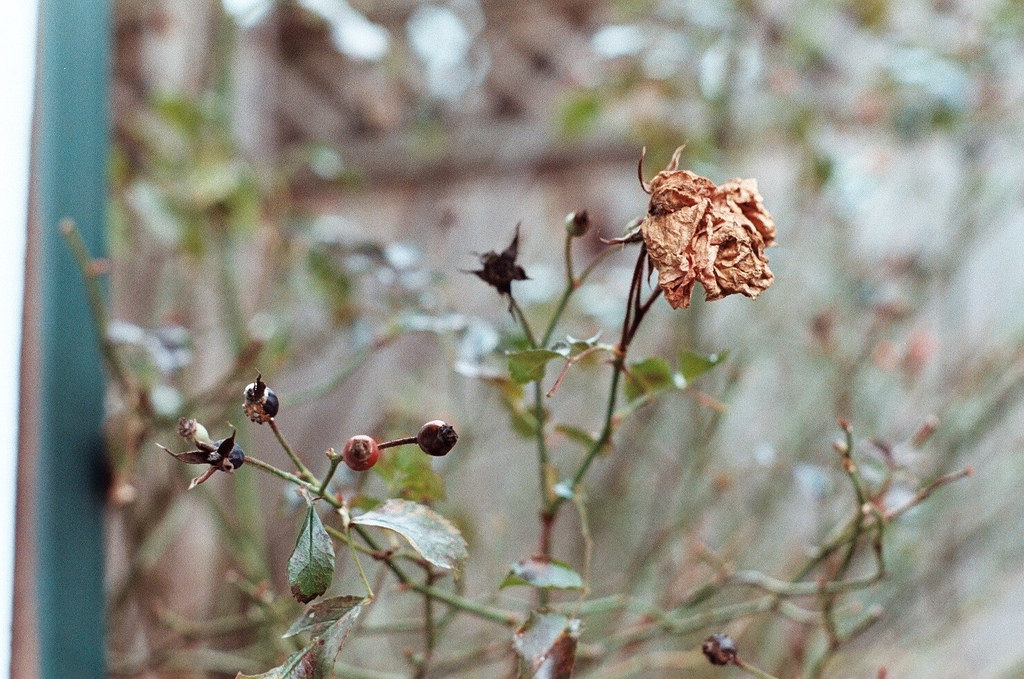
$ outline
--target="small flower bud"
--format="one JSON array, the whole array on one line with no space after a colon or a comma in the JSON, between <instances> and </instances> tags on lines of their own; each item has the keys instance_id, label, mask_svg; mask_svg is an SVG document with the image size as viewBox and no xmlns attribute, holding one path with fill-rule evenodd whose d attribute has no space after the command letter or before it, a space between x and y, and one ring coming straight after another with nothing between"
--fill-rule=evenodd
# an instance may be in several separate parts
<instances>
[{"instance_id":1,"label":"small flower bud","mask_svg":"<svg viewBox=\"0 0 1024 679\"><path fill-rule=\"evenodd\" d=\"M938 418L935 414L930 414L915 433L911 439L911 445L917 448L925 444L934 433L938 427L940 422Z\"/></svg>"},{"instance_id":2,"label":"small flower bud","mask_svg":"<svg viewBox=\"0 0 1024 679\"><path fill-rule=\"evenodd\" d=\"M451 450L458 440L458 435L452 426L440 420L434 420L423 425L417 434L416 442L423 451L432 456L444 456Z\"/></svg>"},{"instance_id":3,"label":"small flower bud","mask_svg":"<svg viewBox=\"0 0 1024 679\"><path fill-rule=\"evenodd\" d=\"M205 427L195 419L187 419L183 417L178 419L178 433L182 438L189 439L197 443L213 443Z\"/></svg>"},{"instance_id":4,"label":"small flower bud","mask_svg":"<svg viewBox=\"0 0 1024 679\"><path fill-rule=\"evenodd\" d=\"M260 424L267 423L279 412L279 401L275 392L262 381L262 376L258 373L256 381L248 385L244 391L244 412L252 422Z\"/></svg>"},{"instance_id":5,"label":"small flower bud","mask_svg":"<svg viewBox=\"0 0 1024 679\"><path fill-rule=\"evenodd\" d=\"M701 650L711 664L721 666L728 665L736 662L737 658L737 651L735 641L727 635L723 634L713 634L703 641Z\"/></svg>"},{"instance_id":6,"label":"small flower bud","mask_svg":"<svg viewBox=\"0 0 1024 679\"><path fill-rule=\"evenodd\" d=\"M343 450L343 458L347 466L355 471L366 471L375 465L379 456L379 448L377 442L371 437L364 435L358 435L350 438L346 443Z\"/></svg>"},{"instance_id":7,"label":"small flower bud","mask_svg":"<svg viewBox=\"0 0 1024 679\"><path fill-rule=\"evenodd\" d=\"M589 216L586 210L580 210L566 215L566 230L568 235L572 237L581 237L586 234L590 226L590 221Z\"/></svg>"}]
</instances>

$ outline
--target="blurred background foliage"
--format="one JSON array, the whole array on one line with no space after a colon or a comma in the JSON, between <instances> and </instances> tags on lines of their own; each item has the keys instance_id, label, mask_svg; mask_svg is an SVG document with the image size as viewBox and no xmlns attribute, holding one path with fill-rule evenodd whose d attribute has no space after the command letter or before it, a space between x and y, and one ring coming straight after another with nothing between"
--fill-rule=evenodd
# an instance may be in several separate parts
<instances>
[{"instance_id":1,"label":"blurred background foliage","mask_svg":"<svg viewBox=\"0 0 1024 679\"><path fill-rule=\"evenodd\" d=\"M266 669L281 649L280 627L291 613L283 571L302 514L298 499L274 480L240 472L183 495L186 478L152 443L172 444L177 416L198 416L218 438L232 420L246 450L286 466L269 432L242 422L241 390L259 368L282 398L281 426L316 473L328 466L323 451L357 433L404 437L435 416L454 422L462 437L453 455L435 462L396 453L363 480L339 476L342 489L365 483L367 495L431 502L463 529L472 555L460 587L475 597L495 591L510 563L535 549L538 503L531 416L505 372L504 350L521 346L504 302L472 275L477 253L502 249L521 221L520 261L532 279L515 285L528 316L549 312L558 301L564 214L586 208L595 227L580 248L592 253L647 209L634 164L646 144L648 178L685 141L683 165L714 180L755 176L778 226L780 246L769 251L776 284L756 302L732 298L674 313L661 301L635 343L634 359L729 351L727 360L693 386L667 390L636 411L586 483L595 548L590 579L594 594L622 592L668 607L722 566L786 573L848 513L853 500L831 445L839 416L852 422L864 475L880 474L887 458L900 466L895 493L970 463L978 472L914 510L888 539L890 579L847 602L849 620L880 603L885 615L832 661L831 676L872 676L882 664L898 677L1020 676L1024 661L1018 642L1024 593L1021 394L1024 389L1024 162L1024 4L1017 0L717 0L453 0L434 2L351 0L117 0L111 223L113 319L109 332L141 390L111 397L109 430L114 473L109 563L111 664L117 676L217 676ZM554 462L568 470L578 461L580 434L599 423L605 367L598 359L572 370L550 406ZM747 658L782 677L802 675L823 641L814 629L766 616L730 625ZM633 264L629 253L615 257L577 293L557 336L614 338ZM373 635L417 613L415 601L384 597L342 658L361 667L400 667L415 637ZM569 512L556 535L556 555L579 564L583 548ZM647 643L639 657L694 650L702 635ZM470 647L484 633L470 622L452 627L450 648ZM693 652L678 663L703 677L721 674ZM908 442L932 413L940 425L926 446ZM596 617L584 626L583 649L611 631ZM502 590L498 603L526 606L525 594ZM643 676L679 676L677 668L644 670Z\"/></svg>"}]
</instances>

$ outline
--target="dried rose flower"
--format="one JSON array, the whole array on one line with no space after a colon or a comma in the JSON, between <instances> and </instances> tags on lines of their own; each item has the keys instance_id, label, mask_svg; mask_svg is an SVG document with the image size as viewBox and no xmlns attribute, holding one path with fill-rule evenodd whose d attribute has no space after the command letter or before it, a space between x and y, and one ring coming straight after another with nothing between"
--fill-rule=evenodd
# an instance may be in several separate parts
<instances>
[{"instance_id":1,"label":"dried rose flower","mask_svg":"<svg viewBox=\"0 0 1024 679\"><path fill-rule=\"evenodd\" d=\"M482 269L468 272L476 275L490 285L496 288L500 294L509 296L511 301L511 282L519 280L527 280L528 278L523 268L516 263L520 233L517 224L514 237L510 245L500 254L492 250L480 256Z\"/></svg>"},{"instance_id":2,"label":"dried rose flower","mask_svg":"<svg viewBox=\"0 0 1024 679\"><path fill-rule=\"evenodd\" d=\"M734 179L717 186L710 180L686 170L676 170L683 146L675 151L667 168L655 176L649 184L640 179L644 190L651 194L648 213L640 228L650 258L659 274L659 285L673 308L685 308L689 306L694 284L700 282L705 288L707 300L712 301L738 293L754 298L770 286L774 279L764 250L775 243L775 227L771 216L765 209L754 179Z\"/></svg>"}]
</instances>

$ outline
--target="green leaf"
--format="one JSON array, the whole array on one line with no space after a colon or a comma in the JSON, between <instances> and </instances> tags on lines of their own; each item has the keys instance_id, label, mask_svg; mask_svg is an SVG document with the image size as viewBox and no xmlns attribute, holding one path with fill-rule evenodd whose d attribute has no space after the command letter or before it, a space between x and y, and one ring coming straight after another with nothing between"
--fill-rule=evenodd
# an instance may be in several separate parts
<instances>
[{"instance_id":1,"label":"green leaf","mask_svg":"<svg viewBox=\"0 0 1024 679\"><path fill-rule=\"evenodd\" d=\"M624 390L627 400L634 400L646 394L665 389L673 385L673 372L671 367L663 358L648 358L630 365Z\"/></svg>"},{"instance_id":2,"label":"green leaf","mask_svg":"<svg viewBox=\"0 0 1024 679\"><path fill-rule=\"evenodd\" d=\"M705 356L691 351L682 351L679 357L679 370L683 377L689 382L709 371L724 361L728 356L728 351L709 354Z\"/></svg>"},{"instance_id":3,"label":"green leaf","mask_svg":"<svg viewBox=\"0 0 1024 679\"><path fill-rule=\"evenodd\" d=\"M353 524L384 528L396 532L406 539L414 550L433 565L458 572L468 555L467 546L458 529L442 516L425 506L409 501L397 499L390 499L379 507L352 519Z\"/></svg>"},{"instance_id":4,"label":"green leaf","mask_svg":"<svg viewBox=\"0 0 1024 679\"><path fill-rule=\"evenodd\" d=\"M502 405L509 415L511 425L515 432L526 439L535 437L537 430L537 420L535 414L526 408L523 403L524 388L508 377L489 377L487 381L497 387L499 391Z\"/></svg>"},{"instance_id":5,"label":"green leaf","mask_svg":"<svg viewBox=\"0 0 1024 679\"><path fill-rule=\"evenodd\" d=\"M597 92L584 90L572 95L559 112L559 121L562 132L569 137L577 137L589 131L597 122L602 109L602 102Z\"/></svg>"},{"instance_id":6,"label":"green leaf","mask_svg":"<svg viewBox=\"0 0 1024 679\"><path fill-rule=\"evenodd\" d=\"M554 427L554 431L564 434L570 440L588 447L592 446L597 439L591 432L575 426L561 424Z\"/></svg>"},{"instance_id":7,"label":"green leaf","mask_svg":"<svg viewBox=\"0 0 1024 679\"><path fill-rule=\"evenodd\" d=\"M570 679L573 670L578 636L580 632L580 624L578 620L551 613L542 614L532 611L527 621L514 634L513 640L516 651L528 666L532 677L536 679Z\"/></svg>"},{"instance_id":8,"label":"green leaf","mask_svg":"<svg viewBox=\"0 0 1024 679\"><path fill-rule=\"evenodd\" d=\"M310 504L294 550L288 562L287 570L289 583L293 596L302 603L306 603L323 594L332 583L335 559L333 544L312 504Z\"/></svg>"},{"instance_id":9,"label":"green leaf","mask_svg":"<svg viewBox=\"0 0 1024 679\"><path fill-rule=\"evenodd\" d=\"M567 335L565 339L557 342L551 348L564 357L571 357L579 354L586 350L598 346L598 341L602 333L599 333L590 338L584 339L578 339L571 336ZM611 350L614 348L612 345L601 345L602 349Z\"/></svg>"},{"instance_id":10,"label":"green leaf","mask_svg":"<svg viewBox=\"0 0 1024 679\"><path fill-rule=\"evenodd\" d=\"M388 455L382 456L374 468L375 472L385 480L390 495L398 496L404 499L422 503L443 500L445 496L444 479L431 468L431 458L423 453L417 446L405 446L392 449Z\"/></svg>"},{"instance_id":11,"label":"green leaf","mask_svg":"<svg viewBox=\"0 0 1024 679\"><path fill-rule=\"evenodd\" d=\"M299 617L281 638L287 638L302 633L309 633L314 636L320 636L340 620L348 615L365 601L364 597L345 595L327 599L312 605Z\"/></svg>"},{"instance_id":12,"label":"green leaf","mask_svg":"<svg viewBox=\"0 0 1024 679\"><path fill-rule=\"evenodd\" d=\"M547 362L555 358L563 358L562 354L548 349L529 349L521 351L508 353L510 375L517 384L524 384L543 379Z\"/></svg>"},{"instance_id":13,"label":"green leaf","mask_svg":"<svg viewBox=\"0 0 1024 679\"><path fill-rule=\"evenodd\" d=\"M515 562L499 588L524 585L544 589L554 589L575 590L582 589L584 583L581 576L567 564L561 561L542 556L532 556Z\"/></svg>"}]
</instances>

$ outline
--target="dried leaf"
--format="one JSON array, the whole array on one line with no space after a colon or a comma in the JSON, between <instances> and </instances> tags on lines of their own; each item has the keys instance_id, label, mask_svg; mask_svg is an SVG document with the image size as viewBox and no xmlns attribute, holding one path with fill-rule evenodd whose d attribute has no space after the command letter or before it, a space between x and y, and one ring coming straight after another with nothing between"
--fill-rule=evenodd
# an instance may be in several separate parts
<instances>
[{"instance_id":1,"label":"dried leaf","mask_svg":"<svg viewBox=\"0 0 1024 679\"><path fill-rule=\"evenodd\" d=\"M766 211L754 179L733 179L717 187L710 180L686 170L676 170L681 148L676 150L668 167L654 177L649 186L651 197L647 216L641 224L641 230L649 256L659 274L659 285L673 308L689 307L694 284L700 282L705 288L707 300L712 301L737 293L754 298L770 286L774 279L764 250L775 243L775 227L771 215Z\"/></svg>"},{"instance_id":2,"label":"dried leaf","mask_svg":"<svg viewBox=\"0 0 1024 679\"><path fill-rule=\"evenodd\" d=\"M282 637L287 638L298 634L307 632L314 636L319 636L343 618L350 615L354 609L361 606L366 599L362 597L345 595L324 600L311 606L299 617Z\"/></svg>"},{"instance_id":3,"label":"dried leaf","mask_svg":"<svg viewBox=\"0 0 1024 679\"><path fill-rule=\"evenodd\" d=\"M281 665L262 674L250 676L239 673L235 679L331 679L335 661L367 600L361 597L341 596L313 605L289 630L283 637L306 631L313 633L310 642L304 649L293 654Z\"/></svg>"},{"instance_id":4,"label":"dried leaf","mask_svg":"<svg viewBox=\"0 0 1024 679\"><path fill-rule=\"evenodd\" d=\"M570 679L573 670L578 636L580 632L579 620L567 618L557 614L543 614L531 612L529 619L514 634L514 645L517 652L529 666L533 679Z\"/></svg>"}]
</instances>

